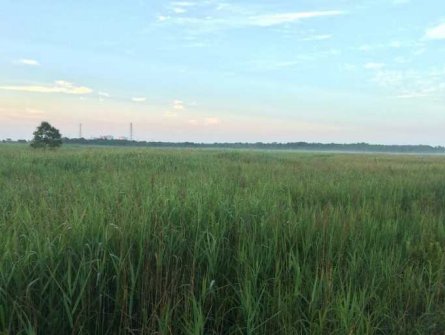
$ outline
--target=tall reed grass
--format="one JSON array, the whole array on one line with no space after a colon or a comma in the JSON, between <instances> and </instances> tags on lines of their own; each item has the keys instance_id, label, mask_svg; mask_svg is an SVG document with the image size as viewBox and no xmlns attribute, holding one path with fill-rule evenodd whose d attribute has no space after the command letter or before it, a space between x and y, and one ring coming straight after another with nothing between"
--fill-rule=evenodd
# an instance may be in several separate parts
<instances>
[{"instance_id":1,"label":"tall reed grass","mask_svg":"<svg viewBox=\"0 0 445 335\"><path fill-rule=\"evenodd\" d=\"M66 148L56 152L33 152L22 146L0 146L0 334L381 334L445 334L444 256L445 246L445 157L306 154L294 153L186 150Z\"/></svg>"}]
</instances>

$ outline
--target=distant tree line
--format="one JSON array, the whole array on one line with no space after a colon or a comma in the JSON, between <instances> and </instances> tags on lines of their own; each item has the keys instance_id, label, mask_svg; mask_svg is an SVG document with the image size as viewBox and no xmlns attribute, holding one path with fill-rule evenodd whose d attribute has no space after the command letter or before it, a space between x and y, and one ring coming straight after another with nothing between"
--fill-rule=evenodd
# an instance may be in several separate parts
<instances>
[{"instance_id":1,"label":"distant tree line","mask_svg":"<svg viewBox=\"0 0 445 335\"><path fill-rule=\"evenodd\" d=\"M205 143L183 142L153 142L141 141L96 139L72 138L62 138L63 144L74 145L97 146L143 147L164 148L199 148L216 149L220 148L231 149L250 149L273 150L290 150L313 151L329 151L352 152L398 153L416 153L445 154L445 147L441 146L417 145L382 145L363 143L342 144L334 143L310 143L306 142L272 143L265 143L261 142L251 143ZM12 141L8 139L1 142L6 143L29 143L25 140Z\"/></svg>"},{"instance_id":2,"label":"distant tree line","mask_svg":"<svg viewBox=\"0 0 445 335\"><path fill-rule=\"evenodd\" d=\"M356 152L407 153L429 153L434 154L445 153L445 147L440 146L418 145L379 145L364 143L342 144L331 143L327 144L319 143L295 142L285 143L265 143L261 142L253 143L204 143L182 142L158 142L136 141L125 140L87 139L76 139L62 138L64 144L82 145L111 146L146 147L171 148L206 148L210 149L214 148L247 149L278 150L295 150L318 151L333 151Z\"/></svg>"},{"instance_id":3,"label":"distant tree line","mask_svg":"<svg viewBox=\"0 0 445 335\"><path fill-rule=\"evenodd\" d=\"M1 141L1 143L15 143L24 144L28 143L28 141L23 139L18 139L20 140L15 141L9 138L6 139Z\"/></svg>"}]
</instances>

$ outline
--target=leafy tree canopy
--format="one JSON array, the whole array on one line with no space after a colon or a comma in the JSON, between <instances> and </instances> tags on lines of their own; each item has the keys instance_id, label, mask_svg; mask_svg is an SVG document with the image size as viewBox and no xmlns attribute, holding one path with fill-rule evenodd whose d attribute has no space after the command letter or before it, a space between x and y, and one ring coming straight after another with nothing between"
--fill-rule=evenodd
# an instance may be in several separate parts
<instances>
[{"instance_id":1,"label":"leafy tree canopy","mask_svg":"<svg viewBox=\"0 0 445 335\"><path fill-rule=\"evenodd\" d=\"M47 122L42 122L37 128L35 132L33 133L34 137L31 143L31 147L36 149L40 148L45 149L55 149L61 146L62 142L61 135L59 130L52 126Z\"/></svg>"}]
</instances>

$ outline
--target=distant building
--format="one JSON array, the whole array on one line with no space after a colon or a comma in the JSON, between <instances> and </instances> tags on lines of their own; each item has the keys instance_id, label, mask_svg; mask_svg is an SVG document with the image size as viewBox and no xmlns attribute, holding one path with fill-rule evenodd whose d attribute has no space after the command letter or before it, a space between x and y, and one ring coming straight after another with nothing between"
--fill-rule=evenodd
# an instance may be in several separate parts
<instances>
[{"instance_id":1,"label":"distant building","mask_svg":"<svg viewBox=\"0 0 445 335\"><path fill-rule=\"evenodd\" d=\"M116 139L120 140L127 140L130 138L123 136L121 136Z\"/></svg>"},{"instance_id":2,"label":"distant building","mask_svg":"<svg viewBox=\"0 0 445 335\"><path fill-rule=\"evenodd\" d=\"M101 138L99 139L108 140L113 140L114 138L114 136L110 135L104 135L99 137Z\"/></svg>"}]
</instances>

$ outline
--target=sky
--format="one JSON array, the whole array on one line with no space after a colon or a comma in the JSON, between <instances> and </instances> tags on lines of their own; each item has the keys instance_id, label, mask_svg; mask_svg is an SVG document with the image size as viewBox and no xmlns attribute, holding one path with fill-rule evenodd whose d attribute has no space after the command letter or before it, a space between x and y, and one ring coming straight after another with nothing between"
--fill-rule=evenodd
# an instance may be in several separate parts
<instances>
[{"instance_id":1,"label":"sky","mask_svg":"<svg viewBox=\"0 0 445 335\"><path fill-rule=\"evenodd\" d=\"M134 139L151 141L240 142L314 142L445 145L445 0L207 0L197 1L117 0L97 1L0 0L0 138L29 139L40 121L49 121L67 137L79 137L79 123L82 123L82 137L89 138L104 135L129 136L129 123L133 123Z\"/></svg>"}]
</instances>

